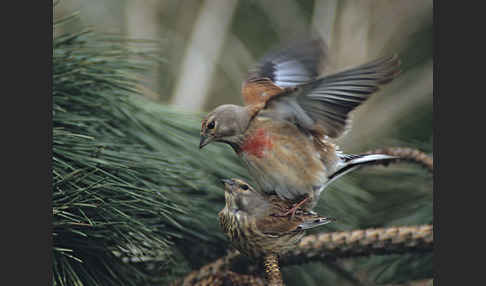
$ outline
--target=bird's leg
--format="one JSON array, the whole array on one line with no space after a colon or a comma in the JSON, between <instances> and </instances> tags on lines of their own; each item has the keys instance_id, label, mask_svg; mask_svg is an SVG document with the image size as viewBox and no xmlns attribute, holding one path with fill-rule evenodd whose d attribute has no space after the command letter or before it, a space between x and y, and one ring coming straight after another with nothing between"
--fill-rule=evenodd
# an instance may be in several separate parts
<instances>
[{"instance_id":1,"label":"bird's leg","mask_svg":"<svg viewBox=\"0 0 486 286\"><path fill-rule=\"evenodd\" d=\"M309 198L309 196L308 196L302 200L298 203L294 204L292 208L291 208L286 212L281 215L282 216L287 216L291 214L291 218L293 218L297 209L303 205Z\"/></svg>"}]
</instances>

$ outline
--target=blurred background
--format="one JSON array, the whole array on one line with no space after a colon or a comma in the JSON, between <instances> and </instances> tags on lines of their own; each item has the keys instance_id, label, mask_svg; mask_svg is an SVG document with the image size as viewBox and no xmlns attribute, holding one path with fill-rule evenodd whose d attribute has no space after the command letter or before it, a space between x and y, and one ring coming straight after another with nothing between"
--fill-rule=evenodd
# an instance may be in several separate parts
<instances>
[{"instance_id":1,"label":"blurred background","mask_svg":"<svg viewBox=\"0 0 486 286\"><path fill-rule=\"evenodd\" d=\"M329 73L360 64L380 56L398 52L402 60L403 75L354 112L353 130L339 141L342 148L351 152L371 145L393 144L396 138L406 142L426 140L432 133L433 41L433 1L415 0L406 1L308 0L249 1L191 0L65 0L54 10L54 19L76 11L80 11L80 21L56 30L56 34L63 33L68 29L80 29L75 25L91 26L98 32L126 35L131 38L157 40L164 62L155 66L144 79L146 96L187 111L204 112L224 103L241 104L240 88L249 67L269 50L308 33L319 33L326 41L330 50L329 62L324 72ZM413 134L400 132L409 125L414 125Z\"/></svg>"},{"instance_id":2,"label":"blurred background","mask_svg":"<svg viewBox=\"0 0 486 286\"><path fill-rule=\"evenodd\" d=\"M199 178L189 190L178 187L182 182L161 191L187 201L191 209L184 216L177 213L173 216L191 227L191 232L183 232L171 240L172 255L177 258L168 270L179 269L173 276L181 276L225 254L229 246L218 227L216 214L223 207L224 199L217 178L231 176L246 177L246 171L229 148L215 144L203 152L198 151L200 117L216 106L227 103L242 104L240 90L249 67L268 51L309 33L318 33L328 44L330 54L324 75L361 64L381 56L397 53L402 60L402 74L352 113L352 129L336 142L347 153L357 153L380 147L401 146L417 148L431 155L433 151L433 0L386 1L334 0L107 0L62 0L53 11L54 20L65 17L78 10L80 19L55 28L53 36L77 32L91 26L97 33L123 35L132 39L148 39L156 41L161 60L154 63L150 70L140 75L140 88L151 104L140 103L150 114L150 128L142 131L115 118L113 125L132 136L125 136L135 142L144 141L158 152L154 158L187 161L176 164L168 164L167 168L184 167L184 174ZM359 170L337 181L322 195L316 211L336 217L339 222L318 231L333 231L433 223L433 176L417 166L397 165ZM325 285L322 281L335 285L425 285L424 279L433 279L432 253L422 254L407 253L402 255L378 256L286 267L282 271L287 285ZM154 190L168 180L163 177L154 183ZM106 114L93 109L91 115L97 117ZM153 166L165 171L159 161ZM143 53L144 45L135 47ZM139 114L129 114L140 121ZM181 114L191 114L191 120ZM173 229L164 232L172 235ZM136 162L144 161L134 156Z\"/></svg>"}]
</instances>

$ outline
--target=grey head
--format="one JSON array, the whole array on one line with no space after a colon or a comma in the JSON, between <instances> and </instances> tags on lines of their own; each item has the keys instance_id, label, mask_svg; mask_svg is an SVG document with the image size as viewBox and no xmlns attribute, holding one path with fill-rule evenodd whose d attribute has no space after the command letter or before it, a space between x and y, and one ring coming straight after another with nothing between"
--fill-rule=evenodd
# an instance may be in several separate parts
<instances>
[{"instance_id":1,"label":"grey head","mask_svg":"<svg viewBox=\"0 0 486 286\"><path fill-rule=\"evenodd\" d=\"M218 106L218 107L213 110L203 119L200 134L201 138L199 148L202 148L212 142L221 142L230 144L230 145L238 143L239 137L248 127L251 117L246 107L228 104Z\"/></svg>"}]
</instances>

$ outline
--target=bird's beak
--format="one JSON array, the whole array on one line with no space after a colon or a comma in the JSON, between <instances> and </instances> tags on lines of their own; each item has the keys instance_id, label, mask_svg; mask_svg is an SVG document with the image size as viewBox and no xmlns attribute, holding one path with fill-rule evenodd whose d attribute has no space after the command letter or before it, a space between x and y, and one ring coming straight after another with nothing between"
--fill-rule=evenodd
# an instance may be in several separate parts
<instances>
[{"instance_id":1,"label":"bird's beak","mask_svg":"<svg viewBox=\"0 0 486 286\"><path fill-rule=\"evenodd\" d=\"M224 190L227 191L231 192L233 188L234 183L233 180L229 179L222 179L220 180L224 185Z\"/></svg>"},{"instance_id":2,"label":"bird's beak","mask_svg":"<svg viewBox=\"0 0 486 286\"><path fill-rule=\"evenodd\" d=\"M226 185L233 185L233 181L230 179L220 179L221 182Z\"/></svg>"},{"instance_id":3,"label":"bird's beak","mask_svg":"<svg viewBox=\"0 0 486 286\"><path fill-rule=\"evenodd\" d=\"M200 140L199 148L201 149L212 141L211 138L207 137L208 136L201 135Z\"/></svg>"}]
</instances>

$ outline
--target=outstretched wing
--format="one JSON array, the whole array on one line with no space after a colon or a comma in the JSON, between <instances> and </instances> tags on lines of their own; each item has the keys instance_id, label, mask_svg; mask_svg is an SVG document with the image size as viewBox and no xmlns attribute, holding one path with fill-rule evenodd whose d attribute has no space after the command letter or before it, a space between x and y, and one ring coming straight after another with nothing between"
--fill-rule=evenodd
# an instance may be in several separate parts
<instances>
[{"instance_id":1,"label":"outstretched wing","mask_svg":"<svg viewBox=\"0 0 486 286\"><path fill-rule=\"evenodd\" d=\"M374 93L378 91L380 86L389 82L400 73L400 62L397 55L381 58L363 65L321 78L299 87L295 90L285 92L268 100L264 109L258 114L294 122L304 129L313 130L319 130L331 138L335 138L341 135L349 124L349 113L367 99Z\"/></svg>"},{"instance_id":2,"label":"outstretched wing","mask_svg":"<svg viewBox=\"0 0 486 286\"><path fill-rule=\"evenodd\" d=\"M320 39L311 39L297 42L284 49L279 50L266 54L249 72L247 80L243 83L242 90L242 94L245 104L248 105L267 101L270 98L282 92L286 89L307 83L319 76L319 72L323 65L327 51L324 42Z\"/></svg>"}]
</instances>

